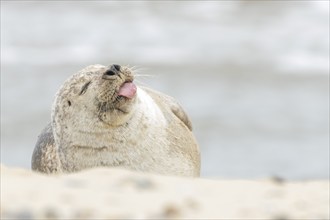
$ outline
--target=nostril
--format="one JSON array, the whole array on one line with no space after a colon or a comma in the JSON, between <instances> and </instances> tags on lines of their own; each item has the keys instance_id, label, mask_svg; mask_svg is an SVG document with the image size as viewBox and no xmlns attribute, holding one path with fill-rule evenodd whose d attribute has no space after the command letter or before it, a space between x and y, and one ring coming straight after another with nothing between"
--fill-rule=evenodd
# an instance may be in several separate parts
<instances>
[{"instance_id":1,"label":"nostril","mask_svg":"<svg viewBox=\"0 0 330 220\"><path fill-rule=\"evenodd\" d=\"M119 75L120 73L121 66L116 64L112 64L114 65L111 65L109 69L105 72L104 71L104 75L109 76Z\"/></svg>"},{"instance_id":2,"label":"nostril","mask_svg":"<svg viewBox=\"0 0 330 220\"><path fill-rule=\"evenodd\" d=\"M117 64L116 64L111 65L118 71L120 71L121 66Z\"/></svg>"},{"instance_id":3,"label":"nostril","mask_svg":"<svg viewBox=\"0 0 330 220\"><path fill-rule=\"evenodd\" d=\"M108 75L111 76L117 74L112 70L111 69L107 70L104 74L104 75Z\"/></svg>"}]
</instances>

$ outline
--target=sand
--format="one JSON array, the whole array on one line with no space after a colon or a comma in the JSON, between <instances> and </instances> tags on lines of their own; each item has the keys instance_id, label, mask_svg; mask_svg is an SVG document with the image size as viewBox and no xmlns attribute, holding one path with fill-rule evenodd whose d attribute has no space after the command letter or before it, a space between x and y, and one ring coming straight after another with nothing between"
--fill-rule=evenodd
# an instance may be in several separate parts
<instances>
[{"instance_id":1,"label":"sand","mask_svg":"<svg viewBox=\"0 0 330 220\"><path fill-rule=\"evenodd\" d=\"M246 180L216 180L197 178L181 178L138 173L121 169L107 168L100 168L83 171L78 173L49 176L18 168L12 168L1 165L1 219L11 218L16 219L108 219L156 218L214 219L275 219L279 220L290 219L329 219L329 180L298 181L289 182L278 179Z\"/></svg>"}]
</instances>

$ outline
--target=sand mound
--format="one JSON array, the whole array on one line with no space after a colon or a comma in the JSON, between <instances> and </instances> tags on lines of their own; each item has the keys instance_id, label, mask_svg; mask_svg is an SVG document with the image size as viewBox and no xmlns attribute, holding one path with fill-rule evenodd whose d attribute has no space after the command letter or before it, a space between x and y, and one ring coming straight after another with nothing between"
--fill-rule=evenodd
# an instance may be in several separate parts
<instances>
[{"instance_id":1,"label":"sand mound","mask_svg":"<svg viewBox=\"0 0 330 220\"><path fill-rule=\"evenodd\" d=\"M137 173L120 169L100 168L67 175L48 176L21 169L9 168L1 165L1 218L34 219L40 218L45 219L68 219L72 218L93 219L99 218L106 219L113 218L117 219L146 218L170 218L227 219L231 218L246 219L329 219L329 181L284 182L277 180L215 180L169 177Z\"/></svg>"}]
</instances>

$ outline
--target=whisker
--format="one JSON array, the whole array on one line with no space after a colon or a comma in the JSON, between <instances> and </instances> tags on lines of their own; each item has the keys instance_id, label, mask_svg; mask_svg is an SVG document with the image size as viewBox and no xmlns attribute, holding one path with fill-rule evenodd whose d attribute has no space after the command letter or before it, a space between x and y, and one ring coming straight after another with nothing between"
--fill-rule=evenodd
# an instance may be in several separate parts
<instances>
[{"instance_id":1,"label":"whisker","mask_svg":"<svg viewBox=\"0 0 330 220\"><path fill-rule=\"evenodd\" d=\"M136 79L135 80L138 85L145 86L147 87L148 85L146 83Z\"/></svg>"},{"instance_id":2,"label":"whisker","mask_svg":"<svg viewBox=\"0 0 330 220\"><path fill-rule=\"evenodd\" d=\"M142 74L134 73L133 75L136 77L155 77L155 75L147 74Z\"/></svg>"},{"instance_id":3,"label":"whisker","mask_svg":"<svg viewBox=\"0 0 330 220\"><path fill-rule=\"evenodd\" d=\"M138 66L134 66L126 65L126 67L128 67L133 73L133 74L148 70L149 68L142 67Z\"/></svg>"},{"instance_id":4,"label":"whisker","mask_svg":"<svg viewBox=\"0 0 330 220\"><path fill-rule=\"evenodd\" d=\"M124 65L130 69L130 70L135 71L139 69L139 67L137 66L131 66L128 64Z\"/></svg>"}]
</instances>

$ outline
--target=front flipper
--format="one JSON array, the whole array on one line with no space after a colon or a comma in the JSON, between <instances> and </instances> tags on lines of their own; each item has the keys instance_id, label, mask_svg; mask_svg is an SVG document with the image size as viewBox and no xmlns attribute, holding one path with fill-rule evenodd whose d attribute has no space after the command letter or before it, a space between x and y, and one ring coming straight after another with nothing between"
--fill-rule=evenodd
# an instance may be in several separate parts
<instances>
[{"instance_id":1,"label":"front flipper","mask_svg":"<svg viewBox=\"0 0 330 220\"><path fill-rule=\"evenodd\" d=\"M56 173L60 171L60 163L57 150L55 144L52 128L50 122L43 130L39 136L32 156L31 167L32 165L32 170L45 173Z\"/></svg>"}]
</instances>

